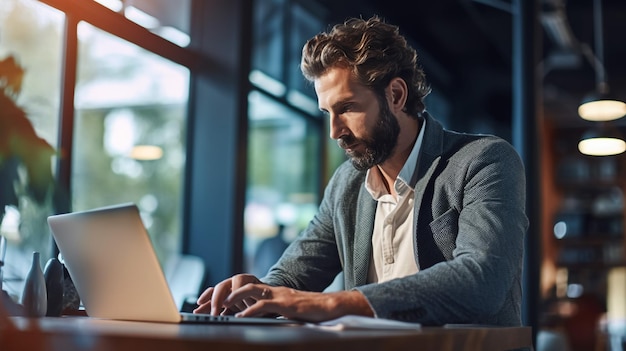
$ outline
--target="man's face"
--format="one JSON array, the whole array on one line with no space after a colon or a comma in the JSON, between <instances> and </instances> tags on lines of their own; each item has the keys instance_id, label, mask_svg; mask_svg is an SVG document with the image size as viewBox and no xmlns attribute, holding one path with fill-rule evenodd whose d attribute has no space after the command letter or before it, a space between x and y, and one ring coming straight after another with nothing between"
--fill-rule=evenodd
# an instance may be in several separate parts
<instances>
[{"instance_id":1,"label":"man's face","mask_svg":"<svg viewBox=\"0 0 626 351\"><path fill-rule=\"evenodd\" d=\"M396 146L400 128L396 118L390 110L386 99L379 99L373 91L352 81L349 70L342 68L333 68L314 81L320 109L328 115L330 120L330 137L336 140L339 146L344 149L355 167L360 170L366 170L387 160Z\"/></svg>"}]
</instances>

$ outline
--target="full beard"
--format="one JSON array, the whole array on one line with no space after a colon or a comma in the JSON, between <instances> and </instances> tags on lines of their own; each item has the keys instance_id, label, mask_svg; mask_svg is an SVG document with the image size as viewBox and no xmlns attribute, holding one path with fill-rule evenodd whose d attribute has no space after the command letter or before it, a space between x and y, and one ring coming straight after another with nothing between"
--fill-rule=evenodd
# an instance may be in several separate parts
<instances>
[{"instance_id":1,"label":"full beard","mask_svg":"<svg viewBox=\"0 0 626 351\"><path fill-rule=\"evenodd\" d=\"M399 124L393 114L390 110L386 100L382 98L381 107L379 113L379 118L373 129L366 138L361 139L355 138L352 134L341 138L337 142L340 147L345 148L358 142L365 144L365 150L361 152L352 150L345 153L350 157L353 166L358 170L367 170L374 166L382 163L389 158L395 148L400 130Z\"/></svg>"}]
</instances>

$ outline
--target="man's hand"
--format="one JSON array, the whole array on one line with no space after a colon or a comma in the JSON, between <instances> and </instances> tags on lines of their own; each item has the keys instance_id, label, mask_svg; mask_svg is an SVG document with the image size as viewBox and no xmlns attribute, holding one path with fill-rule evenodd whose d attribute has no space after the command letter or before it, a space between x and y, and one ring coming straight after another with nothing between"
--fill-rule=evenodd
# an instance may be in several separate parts
<instances>
[{"instance_id":1,"label":"man's hand","mask_svg":"<svg viewBox=\"0 0 626 351\"><path fill-rule=\"evenodd\" d=\"M233 304L229 308L225 308L224 302L231 293L248 284L261 284L260 280L255 276L247 274L238 274L221 282L214 287L210 287L203 292L198 299L197 303L199 306L192 312L197 313L209 313L213 315L228 314L232 314L246 309L247 305L252 305L255 301L254 299L240 300L237 304Z\"/></svg>"},{"instance_id":2,"label":"man's hand","mask_svg":"<svg viewBox=\"0 0 626 351\"><path fill-rule=\"evenodd\" d=\"M262 283L255 276L243 274L225 280L213 287L208 288L198 299L199 307L194 310L195 313L210 311L212 315L223 314L234 314L238 317L254 317L272 315L280 315L290 319L312 322L318 322L332 319L349 314L373 316L373 312L364 296L358 291L345 291L329 293L322 293L306 292L284 287L273 287Z\"/></svg>"}]
</instances>

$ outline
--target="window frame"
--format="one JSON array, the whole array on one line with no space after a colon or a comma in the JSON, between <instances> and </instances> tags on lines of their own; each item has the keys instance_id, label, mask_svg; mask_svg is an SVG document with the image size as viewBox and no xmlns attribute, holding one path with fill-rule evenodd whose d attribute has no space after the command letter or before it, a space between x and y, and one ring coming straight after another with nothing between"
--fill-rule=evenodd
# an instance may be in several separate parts
<instances>
[{"instance_id":1,"label":"window frame","mask_svg":"<svg viewBox=\"0 0 626 351\"><path fill-rule=\"evenodd\" d=\"M63 53L61 72L62 79L60 113L60 125L58 139L59 148L64 151L65 157L59 159L56 166L56 180L59 187L67 190L69 197L71 189L71 166L73 138L75 86L77 75L78 39L77 35L79 22L84 21L100 29L158 55L188 68L192 75L203 59L197 53L177 45L151 32L145 28L127 19L123 16L94 1L38 0L41 2L63 12L66 17L64 32ZM56 208L56 212L69 212L73 209L69 208Z\"/></svg>"}]
</instances>

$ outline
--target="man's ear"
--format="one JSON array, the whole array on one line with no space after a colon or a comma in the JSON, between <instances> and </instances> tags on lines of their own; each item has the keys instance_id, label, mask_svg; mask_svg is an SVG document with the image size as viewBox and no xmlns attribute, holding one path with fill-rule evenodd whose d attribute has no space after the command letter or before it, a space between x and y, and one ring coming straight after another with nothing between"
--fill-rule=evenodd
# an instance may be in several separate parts
<instances>
[{"instance_id":1,"label":"man's ear","mask_svg":"<svg viewBox=\"0 0 626 351\"><path fill-rule=\"evenodd\" d=\"M397 113L403 110L405 106L407 98L408 92L408 88L406 82L401 78L397 77L391 80L387 88L387 95L389 107L392 112Z\"/></svg>"}]
</instances>

